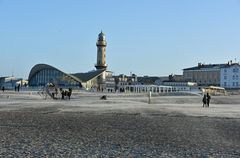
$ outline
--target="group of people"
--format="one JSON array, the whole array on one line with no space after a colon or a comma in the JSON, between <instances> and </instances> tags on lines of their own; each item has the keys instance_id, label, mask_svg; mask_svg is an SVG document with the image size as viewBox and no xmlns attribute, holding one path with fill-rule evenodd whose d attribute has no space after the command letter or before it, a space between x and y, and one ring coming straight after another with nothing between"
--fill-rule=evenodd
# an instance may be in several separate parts
<instances>
[{"instance_id":1,"label":"group of people","mask_svg":"<svg viewBox=\"0 0 240 158\"><path fill-rule=\"evenodd\" d=\"M72 88L67 89L69 90L65 90L61 88L60 88L58 92L58 88L54 87L51 87L51 86L47 88L47 91L49 95L52 95L50 96L54 99L58 99L55 97L57 96L59 91L60 91L61 97L63 100L65 97L66 95L70 101L70 98L72 94Z\"/></svg>"},{"instance_id":2,"label":"group of people","mask_svg":"<svg viewBox=\"0 0 240 158\"><path fill-rule=\"evenodd\" d=\"M18 91L19 93L20 88L20 84L17 85L19 86L15 86L15 92Z\"/></svg>"},{"instance_id":3,"label":"group of people","mask_svg":"<svg viewBox=\"0 0 240 158\"><path fill-rule=\"evenodd\" d=\"M72 88L68 88L68 90L65 90L62 88L57 89L59 88L57 87L52 83L48 83L46 87L46 91L48 95L49 94L53 99L57 99L57 96L60 91L61 97L63 99L66 97L64 96L68 97L69 101L72 94Z\"/></svg>"},{"instance_id":4,"label":"group of people","mask_svg":"<svg viewBox=\"0 0 240 158\"><path fill-rule=\"evenodd\" d=\"M64 96L68 96L69 101L72 93L72 88L69 88L67 92L67 90L62 90L64 89L60 88L61 96L62 94L62 99L64 99Z\"/></svg>"},{"instance_id":5,"label":"group of people","mask_svg":"<svg viewBox=\"0 0 240 158\"><path fill-rule=\"evenodd\" d=\"M209 107L211 96L210 97L209 93L205 94L204 94L202 102L203 102L203 107Z\"/></svg>"}]
</instances>

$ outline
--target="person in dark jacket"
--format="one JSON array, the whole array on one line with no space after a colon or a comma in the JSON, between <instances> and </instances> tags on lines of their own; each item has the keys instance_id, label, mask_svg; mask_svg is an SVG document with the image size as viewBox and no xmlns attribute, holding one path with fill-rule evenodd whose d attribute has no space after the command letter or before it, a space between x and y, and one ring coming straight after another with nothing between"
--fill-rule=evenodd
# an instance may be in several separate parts
<instances>
[{"instance_id":1,"label":"person in dark jacket","mask_svg":"<svg viewBox=\"0 0 240 158\"><path fill-rule=\"evenodd\" d=\"M68 90L67 95L69 99L69 101L72 93L72 88L69 88L69 92Z\"/></svg>"},{"instance_id":2,"label":"person in dark jacket","mask_svg":"<svg viewBox=\"0 0 240 158\"><path fill-rule=\"evenodd\" d=\"M18 84L17 89L18 93L20 89L20 84Z\"/></svg>"},{"instance_id":3,"label":"person in dark jacket","mask_svg":"<svg viewBox=\"0 0 240 158\"><path fill-rule=\"evenodd\" d=\"M206 97L207 103L207 107L209 107L211 97L208 92Z\"/></svg>"},{"instance_id":4,"label":"person in dark jacket","mask_svg":"<svg viewBox=\"0 0 240 158\"><path fill-rule=\"evenodd\" d=\"M203 104L203 107L205 107L207 102L207 97L205 93L202 100Z\"/></svg>"}]
</instances>

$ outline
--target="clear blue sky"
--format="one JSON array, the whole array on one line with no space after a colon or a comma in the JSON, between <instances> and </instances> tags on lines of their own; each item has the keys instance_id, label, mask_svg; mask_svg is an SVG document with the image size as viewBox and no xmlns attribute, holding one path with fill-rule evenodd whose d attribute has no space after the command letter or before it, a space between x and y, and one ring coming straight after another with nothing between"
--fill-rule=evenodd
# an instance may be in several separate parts
<instances>
[{"instance_id":1,"label":"clear blue sky","mask_svg":"<svg viewBox=\"0 0 240 158\"><path fill-rule=\"evenodd\" d=\"M223 63L236 58L240 62L240 0L201 0L197 1L189 0L120 0L116 1L110 0L0 0L0 76L6 76L14 74L14 76L27 78L30 71L35 64L44 63L51 65L67 73L86 72L93 69L96 62L96 41L98 33L102 30L106 35L108 44L107 49L107 59L108 69L112 71L116 74L129 74L130 72L140 75L150 75L159 76L171 74L182 74L182 69L197 65L198 62L209 63Z\"/></svg>"}]
</instances>

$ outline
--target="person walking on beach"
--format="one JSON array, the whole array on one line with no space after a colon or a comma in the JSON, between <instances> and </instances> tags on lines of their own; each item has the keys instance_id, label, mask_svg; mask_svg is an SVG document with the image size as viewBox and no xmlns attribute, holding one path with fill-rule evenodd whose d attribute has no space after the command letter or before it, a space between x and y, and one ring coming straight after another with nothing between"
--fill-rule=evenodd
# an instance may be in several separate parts
<instances>
[{"instance_id":1,"label":"person walking on beach","mask_svg":"<svg viewBox=\"0 0 240 158\"><path fill-rule=\"evenodd\" d=\"M203 107L205 107L207 102L207 97L205 93L202 100L203 104Z\"/></svg>"},{"instance_id":2,"label":"person walking on beach","mask_svg":"<svg viewBox=\"0 0 240 158\"><path fill-rule=\"evenodd\" d=\"M209 107L209 105L211 97L208 92L206 97L207 103L207 107Z\"/></svg>"},{"instance_id":3,"label":"person walking on beach","mask_svg":"<svg viewBox=\"0 0 240 158\"><path fill-rule=\"evenodd\" d=\"M18 93L20 89L20 84L18 84L17 89Z\"/></svg>"},{"instance_id":4,"label":"person walking on beach","mask_svg":"<svg viewBox=\"0 0 240 158\"><path fill-rule=\"evenodd\" d=\"M72 93L72 88L69 88L69 90L67 94L67 96L69 97L69 101Z\"/></svg>"}]
</instances>

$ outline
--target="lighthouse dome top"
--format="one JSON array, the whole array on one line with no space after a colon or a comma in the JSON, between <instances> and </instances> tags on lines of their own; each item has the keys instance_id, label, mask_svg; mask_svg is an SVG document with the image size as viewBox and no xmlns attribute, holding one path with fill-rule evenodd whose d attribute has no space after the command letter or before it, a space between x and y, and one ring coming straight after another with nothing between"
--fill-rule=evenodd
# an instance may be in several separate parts
<instances>
[{"instance_id":1,"label":"lighthouse dome top","mask_svg":"<svg viewBox=\"0 0 240 158\"><path fill-rule=\"evenodd\" d=\"M106 39L105 35L101 30L101 33L99 33L98 38L98 40L103 41L107 40Z\"/></svg>"}]
</instances>

